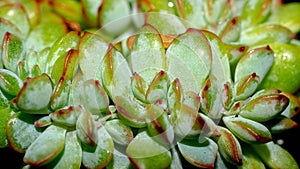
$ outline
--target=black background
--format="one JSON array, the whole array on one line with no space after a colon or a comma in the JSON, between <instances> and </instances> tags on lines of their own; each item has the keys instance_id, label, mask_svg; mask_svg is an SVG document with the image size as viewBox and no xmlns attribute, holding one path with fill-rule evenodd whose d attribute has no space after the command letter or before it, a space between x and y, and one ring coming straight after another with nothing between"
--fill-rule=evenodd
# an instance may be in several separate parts
<instances>
[{"instance_id":1,"label":"black background","mask_svg":"<svg viewBox=\"0 0 300 169\"><path fill-rule=\"evenodd\" d=\"M281 146L291 153L292 155L298 163L300 166L300 127L296 127L298 128L292 129L281 134L279 134L273 135L273 139L275 143L279 140L283 140L283 144ZM21 168L23 154L20 154L8 148L1 149L0 147L0 164L2 167L14 169L12 168ZM295 2L299 2L299 0L285 0L282 2L286 3ZM300 115L294 119L294 120L300 124Z\"/></svg>"}]
</instances>

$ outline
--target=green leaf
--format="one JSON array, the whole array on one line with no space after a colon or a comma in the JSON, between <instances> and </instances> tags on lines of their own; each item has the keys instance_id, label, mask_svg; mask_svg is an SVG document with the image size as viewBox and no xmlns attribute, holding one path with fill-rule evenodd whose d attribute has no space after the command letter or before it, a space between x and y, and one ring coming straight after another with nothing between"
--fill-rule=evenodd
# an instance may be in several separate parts
<instances>
[{"instance_id":1,"label":"green leaf","mask_svg":"<svg viewBox=\"0 0 300 169\"><path fill-rule=\"evenodd\" d=\"M23 154L32 143L41 133L44 130L40 128L36 128L33 123L41 117L37 116L34 116L30 114L24 113L20 112L22 113L17 113L11 117L7 123L6 129L7 131L7 136L9 143L10 147L14 150Z\"/></svg>"},{"instance_id":2,"label":"green leaf","mask_svg":"<svg viewBox=\"0 0 300 169\"><path fill-rule=\"evenodd\" d=\"M23 41L18 37L8 32L4 35L3 39L2 50L2 57L3 65L5 68L14 72L16 72L18 63L24 59L25 51L25 47Z\"/></svg>"},{"instance_id":3,"label":"green leaf","mask_svg":"<svg viewBox=\"0 0 300 169\"><path fill-rule=\"evenodd\" d=\"M97 21L98 15L98 10L102 2L103 1L93 0L82 0L81 3L82 8L83 10L83 14L88 23L92 26L97 26L98 24L98 19Z\"/></svg>"},{"instance_id":4,"label":"green leaf","mask_svg":"<svg viewBox=\"0 0 300 169\"><path fill-rule=\"evenodd\" d=\"M28 16L23 6L24 5L22 5L18 3L9 3L11 4L4 5L0 7L0 18L7 20L16 26L21 32L22 37L26 37L30 30L30 24Z\"/></svg>"},{"instance_id":5,"label":"green leaf","mask_svg":"<svg viewBox=\"0 0 300 169\"><path fill-rule=\"evenodd\" d=\"M9 32L14 35L20 38L24 38L24 34L23 36L22 33L19 28L10 21L11 20L5 19L0 17L0 37L1 41L0 46L2 46L2 42L4 35L8 32ZM2 66L2 59L0 62L1 64L1 68Z\"/></svg>"},{"instance_id":6,"label":"green leaf","mask_svg":"<svg viewBox=\"0 0 300 169\"><path fill-rule=\"evenodd\" d=\"M179 17L185 19L193 25L190 26L197 28L204 28L207 24L207 22L204 13L204 1L185 0L179 0L181 1L176 1L177 10Z\"/></svg>"},{"instance_id":7,"label":"green leaf","mask_svg":"<svg viewBox=\"0 0 300 169\"><path fill-rule=\"evenodd\" d=\"M270 44L275 42L282 43L289 43L295 36L291 31L290 29L284 26L273 24L261 24L259 25L242 31L240 37L240 42L249 46L262 46Z\"/></svg>"},{"instance_id":8,"label":"green leaf","mask_svg":"<svg viewBox=\"0 0 300 169\"><path fill-rule=\"evenodd\" d=\"M220 155L228 162L234 165L242 165L242 156L243 158L242 150L241 146L237 138L227 129L223 127L218 127L218 131L220 132L220 137L216 138L219 152L220 152Z\"/></svg>"},{"instance_id":9,"label":"green leaf","mask_svg":"<svg viewBox=\"0 0 300 169\"><path fill-rule=\"evenodd\" d=\"M238 41L240 37L241 27L241 22L240 17L234 17L229 19L228 20L228 21L223 24L217 34L219 35L223 42L230 43L230 42L234 42Z\"/></svg>"},{"instance_id":10,"label":"green leaf","mask_svg":"<svg viewBox=\"0 0 300 169\"><path fill-rule=\"evenodd\" d=\"M183 99L183 92L180 82L178 78L176 78L170 85L167 96L168 106L169 111L172 112L174 109L176 104L182 103Z\"/></svg>"},{"instance_id":11,"label":"green leaf","mask_svg":"<svg viewBox=\"0 0 300 169\"><path fill-rule=\"evenodd\" d=\"M112 139L105 129L105 128L106 127L102 126L98 129L97 133L98 137L98 142L97 142L95 147L83 146L82 163L86 168L103 168L108 165L111 160L113 156L114 148L114 144Z\"/></svg>"},{"instance_id":12,"label":"green leaf","mask_svg":"<svg viewBox=\"0 0 300 169\"><path fill-rule=\"evenodd\" d=\"M16 103L17 107L21 110L27 111L25 112L27 113L38 113L36 114L42 113L42 114L47 113L49 112L43 110L47 109L52 93L52 83L50 77L46 74L45 74L32 78L27 78L22 87L17 97L13 101L13 103Z\"/></svg>"},{"instance_id":13,"label":"green leaf","mask_svg":"<svg viewBox=\"0 0 300 169\"><path fill-rule=\"evenodd\" d=\"M82 159L82 151L80 142L78 140L76 133L76 131L71 131L66 133L65 144L64 149L62 153L62 155L58 160L58 162L52 167L51 165L51 168L58 169L63 168L76 169L80 168Z\"/></svg>"},{"instance_id":14,"label":"green leaf","mask_svg":"<svg viewBox=\"0 0 300 169\"><path fill-rule=\"evenodd\" d=\"M113 37L119 35L127 29L130 25L130 17L126 17L130 14L130 8L129 3L125 0L111 0L109 1L103 1L100 6L98 10L98 26L102 27L103 30Z\"/></svg>"},{"instance_id":15,"label":"green leaf","mask_svg":"<svg viewBox=\"0 0 300 169\"><path fill-rule=\"evenodd\" d=\"M51 48L48 55L46 65L46 73L51 74L52 74L54 64L60 57L65 58L70 49L77 49L80 37L80 32L75 31L71 31L69 32L63 36L57 39L51 47Z\"/></svg>"},{"instance_id":16,"label":"green leaf","mask_svg":"<svg viewBox=\"0 0 300 169\"><path fill-rule=\"evenodd\" d=\"M269 130L262 124L252 120L241 117L242 116L227 116L223 117L223 120L225 124L234 135L245 142L250 144L257 143L264 143L268 142L272 140L272 136Z\"/></svg>"},{"instance_id":17,"label":"green leaf","mask_svg":"<svg viewBox=\"0 0 300 169\"><path fill-rule=\"evenodd\" d=\"M136 72L137 73L149 84L154 78L161 70L165 70L166 66L166 59L165 52L162 40L158 32L153 26L149 25L144 25L140 30L136 36L133 43L132 50L129 56L128 61L128 62L132 69L132 72Z\"/></svg>"},{"instance_id":18,"label":"green leaf","mask_svg":"<svg viewBox=\"0 0 300 169\"><path fill-rule=\"evenodd\" d=\"M101 68L102 70L101 64L106 53L108 48L108 45L106 41L102 38L96 34L93 34L88 32L84 32L80 39L79 46L78 45L79 51L79 62L80 68L87 79L95 79L100 81L102 79ZM97 48L97 50L94 49ZM93 2L96 3L98 2Z\"/></svg>"},{"instance_id":19,"label":"green leaf","mask_svg":"<svg viewBox=\"0 0 300 169\"><path fill-rule=\"evenodd\" d=\"M106 167L106 169L131 169L133 167L130 162L128 156L127 156L122 152L121 152L117 149L115 147L114 151L113 156L109 163Z\"/></svg>"},{"instance_id":20,"label":"green leaf","mask_svg":"<svg viewBox=\"0 0 300 169\"><path fill-rule=\"evenodd\" d=\"M83 110L79 115L77 120L76 123L76 127L77 135L79 139L84 145L94 147L98 142L98 133L96 123L92 116L92 114L87 110Z\"/></svg>"},{"instance_id":21,"label":"green leaf","mask_svg":"<svg viewBox=\"0 0 300 169\"><path fill-rule=\"evenodd\" d=\"M280 113L286 109L289 103L289 99L285 96L280 94L273 94L275 95L262 96L252 99L248 102L246 104L241 110L240 115L246 118L254 120L260 122L264 122L272 119Z\"/></svg>"},{"instance_id":22,"label":"green leaf","mask_svg":"<svg viewBox=\"0 0 300 169\"><path fill-rule=\"evenodd\" d=\"M54 63L52 72L51 73L51 77L55 85L57 83L61 77L65 76L66 79L71 80L72 80L76 73L78 69L78 63L79 57L78 50L72 49L70 49L65 56L66 57L62 57L58 58L56 62Z\"/></svg>"},{"instance_id":23,"label":"green leaf","mask_svg":"<svg viewBox=\"0 0 300 169\"><path fill-rule=\"evenodd\" d=\"M146 131L142 131L134 138L128 146L126 150L126 153L130 160L132 164L138 168L156 169L161 168L161 169L166 168L170 166L172 160L171 153L164 147L158 143L153 140L147 133Z\"/></svg>"},{"instance_id":24,"label":"green leaf","mask_svg":"<svg viewBox=\"0 0 300 169\"><path fill-rule=\"evenodd\" d=\"M179 142L178 143L179 150L184 158L190 163L194 165L195 166L203 168L213 168L216 158L218 150L218 147L216 143L211 140L212 139L207 138L205 142L201 143L198 142L194 140L183 140Z\"/></svg>"},{"instance_id":25,"label":"green leaf","mask_svg":"<svg viewBox=\"0 0 300 169\"><path fill-rule=\"evenodd\" d=\"M264 78L270 69L273 64L274 60L274 53L270 47L266 46L267 47L262 47L251 50L245 55L241 58L236 67L234 79L234 82L237 82L244 77L253 73L256 73L257 76L261 78L259 84Z\"/></svg>"},{"instance_id":26,"label":"green leaf","mask_svg":"<svg viewBox=\"0 0 300 169\"><path fill-rule=\"evenodd\" d=\"M159 100L166 100L168 88L169 88L169 77L167 73L163 71L160 71L154 78L151 82L148 88L145 97L146 95L146 100L150 103L154 103L158 101Z\"/></svg>"},{"instance_id":27,"label":"green leaf","mask_svg":"<svg viewBox=\"0 0 300 169\"><path fill-rule=\"evenodd\" d=\"M286 3L282 5L274 12L272 14L267 21L268 22L274 24L278 24L284 26L288 28L294 33L298 33L300 30L300 13L299 8L300 10L300 4L297 2L293 2L295 3ZM291 12L292 11L294 12Z\"/></svg>"},{"instance_id":28,"label":"green leaf","mask_svg":"<svg viewBox=\"0 0 300 169\"><path fill-rule=\"evenodd\" d=\"M162 12L147 12L144 17L145 17L145 23L153 26L157 29L160 34L169 34L174 35L183 33L186 31L187 27L185 24L189 24L183 20L175 15L167 13L160 11Z\"/></svg>"},{"instance_id":29,"label":"green leaf","mask_svg":"<svg viewBox=\"0 0 300 169\"><path fill-rule=\"evenodd\" d=\"M63 150L65 146L65 141L66 129L61 128L53 125L51 125L30 145L26 151L23 159L24 163L28 164L32 166L40 166L44 165L48 163L60 154Z\"/></svg>"},{"instance_id":30,"label":"green leaf","mask_svg":"<svg viewBox=\"0 0 300 169\"><path fill-rule=\"evenodd\" d=\"M250 74L242 78L238 81L236 82L234 87L235 91L235 101L241 100L245 100L246 99L253 94L256 90L260 81L260 77L255 73Z\"/></svg>"},{"instance_id":31,"label":"green leaf","mask_svg":"<svg viewBox=\"0 0 300 169\"><path fill-rule=\"evenodd\" d=\"M116 96L116 102L115 102L117 110L118 110L118 115L119 115L121 120L127 125L134 127L140 128L145 127L147 126L146 119L146 112L145 108L136 101L122 96L118 96L117 98Z\"/></svg>"},{"instance_id":32,"label":"green leaf","mask_svg":"<svg viewBox=\"0 0 300 169\"><path fill-rule=\"evenodd\" d=\"M199 93L211 69L211 65L212 57L211 48L208 40L204 35L202 31L195 29L190 28L183 34L182 34L175 39L173 41L167 50L166 54L168 61L168 72L171 81L178 78L182 86L183 90L188 91L193 91ZM186 75L189 74L189 76Z\"/></svg>"},{"instance_id":33,"label":"green leaf","mask_svg":"<svg viewBox=\"0 0 300 169\"><path fill-rule=\"evenodd\" d=\"M8 147L8 139L6 133L6 126L8 122L12 115L12 112L10 108L5 108L0 110L0 148L3 148Z\"/></svg>"},{"instance_id":34,"label":"green leaf","mask_svg":"<svg viewBox=\"0 0 300 169\"><path fill-rule=\"evenodd\" d=\"M223 100L224 100L222 95L222 88L225 86L220 87L220 84L216 77L212 76L207 79L206 83L203 88L200 94L201 102L201 110L207 115L212 118L219 118L222 116L221 111L223 108Z\"/></svg>"},{"instance_id":35,"label":"green leaf","mask_svg":"<svg viewBox=\"0 0 300 169\"><path fill-rule=\"evenodd\" d=\"M106 131L107 131L114 141L115 142L121 145L128 145L133 139L133 133L130 127L124 124L122 120L118 119L112 119L114 120L107 121L104 126L105 126Z\"/></svg>"},{"instance_id":36,"label":"green leaf","mask_svg":"<svg viewBox=\"0 0 300 169\"><path fill-rule=\"evenodd\" d=\"M80 89L79 98L73 98L75 99L79 99L78 103L79 102L89 111L93 114L102 116L101 113L104 112L108 112L109 100L109 98L105 91L100 84L100 81L91 79L84 82L83 83L80 87Z\"/></svg>"},{"instance_id":37,"label":"green leaf","mask_svg":"<svg viewBox=\"0 0 300 169\"><path fill-rule=\"evenodd\" d=\"M9 70L5 69L0 69L0 88L3 93L4 94L8 94L8 96L17 96L23 84L22 80L13 72Z\"/></svg>"},{"instance_id":38,"label":"green leaf","mask_svg":"<svg viewBox=\"0 0 300 169\"><path fill-rule=\"evenodd\" d=\"M61 77L57 83L57 84L53 92L53 94L50 101L50 107L52 110L56 110L62 108L67 105L69 96L70 88L70 83L71 83L69 79L65 76Z\"/></svg>"},{"instance_id":39,"label":"green leaf","mask_svg":"<svg viewBox=\"0 0 300 169\"><path fill-rule=\"evenodd\" d=\"M259 0L251 0L253 1L247 0L244 5L242 9L241 16L242 24L242 28L244 29L259 24L265 20L268 16L271 11L271 5L272 5L271 1Z\"/></svg>"},{"instance_id":40,"label":"green leaf","mask_svg":"<svg viewBox=\"0 0 300 169\"><path fill-rule=\"evenodd\" d=\"M153 140L157 141L157 142L163 144L161 145L167 144L165 145L170 145L173 143L174 137L174 131L169 118L168 117L167 113L160 107L153 104L148 104L150 105L146 105L146 109L148 117L147 127L148 129L149 135L153 137Z\"/></svg>"},{"instance_id":41,"label":"green leaf","mask_svg":"<svg viewBox=\"0 0 300 169\"><path fill-rule=\"evenodd\" d=\"M54 12L58 14L63 18L69 22L73 22L76 23L84 28L86 23L84 17L82 13L81 3L77 1L72 0L70 1L66 1L54 0L49 4L51 5Z\"/></svg>"},{"instance_id":42,"label":"green leaf","mask_svg":"<svg viewBox=\"0 0 300 169\"><path fill-rule=\"evenodd\" d=\"M104 58L102 66L102 82L103 86L107 93L114 102L116 101L116 97L119 96L129 97L133 97L133 94L131 88L131 79L132 73L127 62L121 53L116 50L112 45L110 45Z\"/></svg>"},{"instance_id":43,"label":"green leaf","mask_svg":"<svg viewBox=\"0 0 300 169\"><path fill-rule=\"evenodd\" d=\"M238 169L265 169L265 165L264 164L261 160L257 153L249 146L245 144L244 143L242 147L243 155L243 165L239 166L238 165Z\"/></svg>"},{"instance_id":44,"label":"green leaf","mask_svg":"<svg viewBox=\"0 0 300 169\"><path fill-rule=\"evenodd\" d=\"M175 134L179 137L183 138L185 137L189 138L190 137L194 137L199 135L201 131L202 125L202 120L199 114L198 115L198 111L196 111L192 108L184 104L180 103L181 104L177 104L174 109L171 113L171 121L173 125Z\"/></svg>"},{"instance_id":45,"label":"green leaf","mask_svg":"<svg viewBox=\"0 0 300 169\"><path fill-rule=\"evenodd\" d=\"M146 102L146 93L148 88L148 84L146 82L138 73L134 72L131 78L131 85L132 91L135 97L136 98L141 101L144 102Z\"/></svg>"},{"instance_id":46,"label":"green leaf","mask_svg":"<svg viewBox=\"0 0 300 169\"><path fill-rule=\"evenodd\" d=\"M26 45L28 48L33 50L39 52L48 47L52 47L52 46L58 38L60 38L66 34L67 32L67 26L62 22L60 23L40 23L33 27L25 41Z\"/></svg>"},{"instance_id":47,"label":"green leaf","mask_svg":"<svg viewBox=\"0 0 300 169\"><path fill-rule=\"evenodd\" d=\"M290 153L286 150L273 142L268 142L268 143L256 145L251 145L251 146L257 153L264 163L269 167L273 169L279 168L284 169L299 169L299 167L296 161Z\"/></svg>"},{"instance_id":48,"label":"green leaf","mask_svg":"<svg viewBox=\"0 0 300 169\"><path fill-rule=\"evenodd\" d=\"M82 114L83 114L85 110L82 106L69 106L61 109L57 110L49 115L51 119L51 120L55 125L62 126L66 127L75 128L77 120L81 113Z\"/></svg>"}]
</instances>

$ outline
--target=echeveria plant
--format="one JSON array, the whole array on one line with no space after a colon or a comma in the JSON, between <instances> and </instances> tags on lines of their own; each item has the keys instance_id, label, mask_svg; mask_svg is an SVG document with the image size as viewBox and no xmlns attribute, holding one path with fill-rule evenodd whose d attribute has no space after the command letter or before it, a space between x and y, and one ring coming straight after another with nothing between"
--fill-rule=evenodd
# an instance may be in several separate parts
<instances>
[{"instance_id":1,"label":"echeveria plant","mask_svg":"<svg viewBox=\"0 0 300 169\"><path fill-rule=\"evenodd\" d=\"M300 101L296 93L300 85L299 57L300 44L295 35L300 31L300 3L283 4L275 0L202 0L111 0L107 1L77 0L60 1L56 0L7 0L0 3L0 57L0 147L11 149L21 154L22 160L21 168L104 168L111 169L130 168L155 169L164 168L177 169L190 167L209 168L238 168L249 169L262 168L299 169L298 163L290 153L273 140L273 136L299 126L295 118L299 112ZM296 12L288 15L292 11Z\"/></svg>"}]
</instances>

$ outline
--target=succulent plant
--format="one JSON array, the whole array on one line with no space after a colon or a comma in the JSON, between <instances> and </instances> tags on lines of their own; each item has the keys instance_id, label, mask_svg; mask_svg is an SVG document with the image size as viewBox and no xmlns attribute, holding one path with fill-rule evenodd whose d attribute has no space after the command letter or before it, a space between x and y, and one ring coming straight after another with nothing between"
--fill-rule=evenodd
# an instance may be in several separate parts
<instances>
[{"instance_id":1,"label":"succulent plant","mask_svg":"<svg viewBox=\"0 0 300 169\"><path fill-rule=\"evenodd\" d=\"M298 59L299 41L295 35L300 31L299 12L288 16L289 10L300 10L300 3L282 4L277 1L261 0L246 1L234 0L203 1L181 0L112 0L108 1L76 0L61 1L57 0L10 0L0 2L0 37L1 41L0 84L0 147L11 149L23 155L21 168L33 168L37 167L54 168L179 168L193 167L206 168L299 168L298 163L290 153L273 140L273 136L299 126L295 119L299 113L300 101L296 94L300 84L298 66L299 62L292 62ZM285 56L291 58L287 65L282 65L278 61ZM278 80L284 80L285 85L275 85ZM281 71L292 78L282 77ZM281 65L283 70L276 71ZM296 72L287 72L292 69Z\"/></svg>"}]
</instances>

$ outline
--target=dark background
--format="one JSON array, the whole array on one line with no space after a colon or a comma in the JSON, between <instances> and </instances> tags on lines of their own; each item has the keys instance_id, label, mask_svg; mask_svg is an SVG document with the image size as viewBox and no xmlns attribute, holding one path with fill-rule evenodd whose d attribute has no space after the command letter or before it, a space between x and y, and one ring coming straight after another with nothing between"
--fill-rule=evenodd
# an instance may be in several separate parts
<instances>
[{"instance_id":1,"label":"dark background","mask_svg":"<svg viewBox=\"0 0 300 169\"><path fill-rule=\"evenodd\" d=\"M296 127L298 128L292 129L281 134L279 134L273 135L273 138L274 142L278 142L278 140L284 141L283 142L282 147L292 154L292 155L298 163L300 166L300 127ZM17 168L21 168L23 154L20 154L8 148L2 149L0 147L0 161L1 169L4 165L6 168L10 168L12 169ZM284 3L297 2L299 2L299 0L283 0ZM294 119L294 120L300 124L300 115Z\"/></svg>"}]
</instances>

